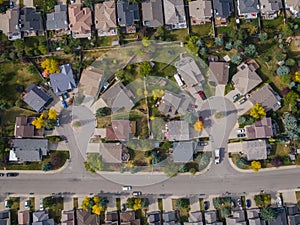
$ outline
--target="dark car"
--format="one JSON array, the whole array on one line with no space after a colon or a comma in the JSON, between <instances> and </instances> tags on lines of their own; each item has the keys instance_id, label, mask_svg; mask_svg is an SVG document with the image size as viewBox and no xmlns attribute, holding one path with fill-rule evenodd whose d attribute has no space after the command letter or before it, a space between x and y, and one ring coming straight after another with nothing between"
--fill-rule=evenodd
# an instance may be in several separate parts
<instances>
[{"instance_id":1,"label":"dark car","mask_svg":"<svg viewBox=\"0 0 300 225\"><path fill-rule=\"evenodd\" d=\"M124 211L122 212L126 211L126 204L124 202L122 205L121 211Z\"/></svg>"},{"instance_id":2,"label":"dark car","mask_svg":"<svg viewBox=\"0 0 300 225\"><path fill-rule=\"evenodd\" d=\"M232 208L235 208L236 206L236 201L234 200L231 201Z\"/></svg>"},{"instance_id":3,"label":"dark car","mask_svg":"<svg viewBox=\"0 0 300 225\"><path fill-rule=\"evenodd\" d=\"M7 173L6 176L9 177L15 177L19 175L19 173Z\"/></svg>"},{"instance_id":4,"label":"dark car","mask_svg":"<svg viewBox=\"0 0 300 225\"><path fill-rule=\"evenodd\" d=\"M238 103L240 104L244 104L242 103L246 102L247 98L246 97L242 97L244 98L240 99Z\"/></svg>"},{"instance_id":5,"label":"dark car","mask_svg":"<svg viewBox=\"0 0 300 225\"><path fill-rule=\"evenodd\" d=\"M204 210L208 210L210 206L210 205L209 201L204 201Z\"/></svg>"},{"instance_id":6,"label":"dark car","mask_svg":"<svg viewBox=\"0 0 300 225\"><path fill-rule=\"evenodd\" d=\"M251 201L252 200L248 199L246 201L246 207L249 208L251 207Z\"/></svg>"},{"instance_id":7,"label":"dark car","mask_svg":"<svg viewBox=\"0 0 300 225\"><path fill-rule=\"evenodd\" d=\"M6 175L4 173L0 173L0 177L2 177Z\"/></svg>"},{"instance_id":8,"label":"dark car","mask_svg":"<svg viewBox=\"0 0 300 225\"><path fill-rule=\"evenodd\" d=\"M203 91L199 91L196 93L198 93L202 100L206 100L207 99Z\"/></svg>"},{"instance_id":9,"label":"dark car","mask_svg":"<svg viewBox=\"0 0 300 225\"><path fill-rule=\"evenodd\" d=\"M234 101L238 99L240 97L240 93L239 93L235 95L234 94L233 99Z\"/></svg>"},{"instance_id":10,"label":"dark car","mask_svg":"<svg viewBox=\"0 0 300 225\"><path fill-rule=\"evenodd\" d=\"M10 9L13 9L14 7L14 2L12 1L10 1Z\"/></svg>"},{"instance_id":11,"label":"dark car","mask_svg":"<svg viewBox=\"0 0 300 225\"><path fill-rule=\"evenodd\" d=\"M237 134L237 137L240 138L247 136L245 135L247 134L242 134L244 133L240 134Z\"/></svg>"}]
</instances>

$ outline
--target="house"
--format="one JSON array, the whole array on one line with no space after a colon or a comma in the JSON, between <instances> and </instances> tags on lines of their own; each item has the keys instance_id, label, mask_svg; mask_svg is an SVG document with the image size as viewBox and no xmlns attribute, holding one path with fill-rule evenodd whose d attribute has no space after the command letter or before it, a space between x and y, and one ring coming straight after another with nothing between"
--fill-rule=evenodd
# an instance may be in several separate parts
<instances>
[{"instance_id":1,"label":"house","mask_svg":"<svg viewBox=\"0 0 300 225\"><path fill-rule=\"evenodd\" d=\"M36 129L32 124L36 117L27 117L23 116L21 117L16 117L16 121L15 125L14 134L15 138L24 138L39 137L43 137L44 135L44 128Z\"/></svg>"},{"instance_id":2,"label":"house","mask_svg":"<svg viewBox=\"0 0 300 225\"><path fill-rule=\"evenodd\" d=\"M263 225L264 223L260 217L260 209L256 208L252 208L254 209L247 209L246 211L249 225Z\"/></svg>"},{"instance_id":3,"label":"house","mask_svg":"<svg viewBox=\"0 0 300 225\"><path fill-rule=\"evenodd\" d=\"M193 156L195 152L195 143L191 141L187 142L177 142L173 143L173 161L176 162L189 162L193 161Z\"/></svg>"},{"instance_id":4,"label":"house","mask_svg":"<svg viewBox=\"0 0 300 225\"><path fill-rule=\"evenodd\" d=\"M48 30L61 31L66 31L68 30L67 11L67 5L61 4L57 5L55 5L54 10L55 11L51 13L47 13L46 29Z\"/></svg>"},{"instance_id":5,"label":"house","mask_svg":"<svg viewBox=\"0 0 300 225\"><path fill-rule=\"evenodd\" d=\"M31 221L30 222L31 214L30 210L26 210L24 211L18 211L18 225L29 225Z\"/></svg>"},{"instance_id":6,"label":"house","mask_svg":"<svg viewBox=\"0 0 300 225\"><path fill-rule=\"evenodd\" d=\"M108 224L114 225L118 225L119 215L118 216L118 211L114 211L110 212L106 211L105 218L105 223Z\"/></svg>"},{"instance_id":7,"label":"house","mask_svg":"<svg viewBox=\"0 0 300 225\"><path fill-rule=\"evenodd\" d=\"M146 216L147 218L148 224L151 225L160 225L161 223L161 213L160 211L157 211L153 212L147 212Z\"/></svg>"},{"instance_id":8,"label":"house","mask_svg":"<svg viewBox=\"0 0 300 225\"><path fill-rule=\"evenodd\" d=\"M117 35L117 27L116 12L115 1L104 1L103 3L99 3L94 5L95 9L95 27L98 32L98 36L112 36Z\"/></svg>"},{"instance_id":9,"label":"house","mask_svg":"<svg viewBox=\"0 0 300 225\"><path fill-rule=\"evenodd\" d=\"M233 0L213 0L213 6L215 23L217 26L220 25L226 25L228 21L228 17L234 12L234 9Z\"/></svg>"},{"instance_id":10,"label":"house","mask_svg":"<svg viewBox=\"0 0 300 225\"><path fill-rule=\"evenodd\" d=\"M237 7L239 16L246 19L256 19L259 12L259 5L258 0L237 0Z\"/></svg>"},{"instance_id":11,"label":"house","mask_svg":"<svg viewBox=\"0 0 300 225\"><path fill-rule=\"evenodd\" d=\"M142 10L143 26L154 28L165 25L164 24L163 9L162 4L162 0L149 0L142 2Z\"/></svg>"},{"instance_id":12,"label":"house","mask_svg":"<svg viewBox=\"0 0 300 225\"><path fill-rule=\"evenodd\" d=\"M202 91L202 85L201 83L205 81L204 77L194 59L190 57L182 57L180 60L175 63L175 66L177 70L177 72L181 77L183 81L186 85L188 88L190 93L193 94L197 93L198 91Z\"/></svg>"},{"instance_id":13,"label":"house","mask_svg":"<svg viewBox=\"0 0 300 225\"><path fill-rule=\"evenodd\" d=\"M171 121L168 123L168 127L167 136L170 141L178 141L189 140L190 138L189 124L187 122L183 121Z\"/></svg>"},{"instance_id":14,"label":"house","mask_svg":"<svg viewBox=\"0 0 300 225\"><path fill-rule=\"evenodd\" d=\"M168 212L163 212L162 215L162 221L164 225L171 224L175 224L175 221L177 221L177 218L176 211L170 211Z\"/></svg>"},{"instance_id":15,"label":"house","mask_svg":"<svg viewBox=\"0 0 300 225\"><path fill-rule=\"evenodd\" d=\"M138 4L133 4L128 2L130 1L127 0L118 0L117 3L117 10L118 22L119 26L123 29L125 33L136 33L137 24L140 20Z\"/></svg>"},{"instance_id":16,"label":"house","mask_svg":"<svg viewBox=\"0 0 300 225\"><path fill-rule=\"evenodd\" d=\"M203 215L201 211L197 211L191 212L190 210L189 215L188 222L184 222L184 225L204 225L203 219Z\"/></svg>"},{"instance_id":17,"label":"house","mask_svg":"<svg viewBox=\"0 0 300 225\"><path fill-rule=\"evenodd\" d=\"M217 219L217 212L215 211L206 211L204 212L205 224L223 225L223 222L218 222Z\"/></svg>"},{"instance_id":18,"label":"house","mask_svg":"<svg viewBox=\"0 0 300 225\"><path fill-rule=\"evenodd\" d=\"M74 3L73 4L69 4L68 10L69 16L69 21L70 25L69 26L72 33L72 37L76 39L77 38L86 38L90 39L92 35L91 31L92 21L92 14L90 8L86 7L82 7L82 4Z\"/></svg>"},{"instance_id":19,"label":"house","mask_svg":"<svg viewBox=\"0 0 300 225\"><path fill-rule=\"evenodd\" d=\"M226 217L226 225L247 225L245 214L244 210L237 210L239 211L234 211L232 212L232 216L228 217Z\"/></svg>"},{"instance_id":20,"label":"house","mask_svg":"<svg viewBox=\"0 0 300 225\"><path fill-rule=\"evenodd\" d=\"M186 28L187 26L187 24L185 12L183 0L163 0L164 9L164 13L165 25L169 26L172 29L179 29Z\"/></svg>"},{"instance_id":21,"label":"house","mask_svg":"<svg viewBox=\"0 0 300 225\"><path fill-rule=\"evenodd\" d=\"M21 38L21 34L18 23L19 14L19 10L15 8L13 9L7 9L5 13L0 13L0 30L2 30L3 34L5 34L8 38L8 39L12 41Z\"/></svg>"},{"instance_id":22,"label":"house","mask_svg":"<svg viewBox=\"0 0 300 225\"><path fill-rule=\"evenodd\" d=\"M285 0L285 8L287 9L298 18L300 18L300 2L297 0Z\"/></svg>"},{"instance_id":23,"label":"house","mask_svg":"<svg viewBox=\"0 0 300 225\"><path fill-rule=\"evenodd\" d=\"M209 65L209 76L208 80L220 85L226 85L228 81L229 73L229 67L230 69L229 63L225 62L210 62Z\"/></svg>"},{"instance_id":24,"label":"house","mask_svg":"<svg viewBox=\"0 0 300 225\"><path fill-rule=\"evenodd\" d=\"M273 220L268 222L268 225L287 225L286 212L285 208L281 207L282 208L277 208L277 206L273 207L274 211L275 209L276 214L276 218Z\"/></svg>"},{"instance_id":25,"label":"house","mask_svg":"<svg viewBox=\"0 0 300 225\"><path fill-rule=\"evenodd\" d=\"M24 102L26 103L37 112L41 112L46 109L47 109L50 104L52 103L53 99L42 87L37 86L34 84L30 84L25 90L26 92L24 96L23 97Z\"/></svg>"},{"instance_id":26,"label":"house","mask_svg":"<svg viewBox=\"0 0 300 225\"><path fill-rule=\"evenodd\" d=\"M237 89L241 95L245 95L255 88L257 86L263 81L255 71L257 70L253 64L247 64L243 63L237 67L238 71L232 78L232 82L236 90Z\"/></svg>"},{"instance_id":27,"label":"house","mask_svg":"<svg viewBox=\"0 0 300 225\"><path fill-rule=\"evenodd\" d=\"M49 151L48 146L48 140L46 139L11 139L11 149L9 155L9 161L18 162L22 162L20 163L27 162L40 162L44 156L47 156Z\"/></svg>"},{"instance_id":28,"label":"house","mask_svg":"<svg viewBox=\"0 0 300 225\"><path fill-rule=\"evenodd\" d=\"M54 225L55 223L54 224L54 219L49 219L49 218L48 214L44 211L35 211L37 212L33 212L32 215L33 222L32 225Z\"/></svg>"},{"instance_id":29,"label":"house","mask_svg":"<svg viewBox=\"0 0 300 225\"><path fill-rule=\"evenodd\" d=\"M211 22L212 12L212 2L209 0L195 0L193 1L189 1L189 9L190 21L191 25L197 25L209 23Z\"/></svg>"},{"instance_id":30,"label":"house","mask_svg":"<svg viewBox=\"0 0 300 225\"><path fill-rule=\"evenodd\" d=\"M135 211L131 210L123 212L121 212L119 213L120 219L120 225L139 225L141 224L140 219L136 219L135 216Z\"/></svg>"},{"instance_id":31,"label":"house","mask_svg":"<svg viewBox=\"0 0 300 225\"><path fill-rule=\"evenodd\" d=\"M285 205L286 210L287 214L287 220L289 225L296 225L300 224L300 212L297 206L298 205L292 204L287 204L289 205Z\"/></svg>"},{"instance_id":32,"label":"house","mask_svg":"<svg viewBox=\"0 0 300 225\"><path fill-rule=\"evenodd\" d=\"M25 7L20 10L20 19L21 33L22 31L24 37L33 36L38 36L36 35L43 36L44 34L43 22L42 19L41 12L37 12L35 7Z\"/></svg>"},{"instance_id":33,"label":"house","mask_svg":"<svg viewBox=\"0 0 300 225\"><path fill-rule=\"evenodd\" d=\"M134 105L134 101L133 103L134 96L132 92L128 89L120 82L119 82L114 85L108 89L101 95L101 99L104 101L107 106L108 107L112 109L112 112L115 112L121 109L130 110Z\"/></svg>"},{"instance_id":34,"label":"house","mask_svg":"<svg viewBox=\"0 0 300 225\"><path fill-rule=\"evenodd\" d=\"M50 77L50 82L53 90L56 95L61 95L67 92L73 90L71 89L76 88L76 84L74 78L73 72L70 64L64 64L59 67L60 69L60 73L51 74Z\"/></svg>"},{"instance_id":35,"label":"house","mask_svg":"<svg viewBox=\"0 0 300 225\"><path fill-rule=\"evenodd\" d=\"M124 141L128 141L132 135L134 135L136 131L136 121L122 120L112 120L112 125L106 127L106 140L111 140L109 141L115 140Z\"/></svg>"},{"instance_id":36,"label":"house","mask_svg":"<svg viewBox=\"0 0 300 225\"><path fill-rule=\"evenodd\" d=\"M97 97L101 84L103 85L104 83L104 72L102 69L90 66L83 70L80 81L80 87L83 91L85 95L91 96L93 97Z\"/></svg>"},{"instance_id":37,"label":"house","mask_svg":"<svg viewBox=\"0 0 300 225\"><path fill-rule=\"evenodd\" d=\"M126 150L126 147L120 143L100 143L100 147L99 152L102 157L102 160L107 163L121 163L122 161L123 152L127 151Z\"/></svg>"},{"instance_id":38,"label":"house","mask_svg":"<svg viewBox=\"0 0 300 225\"><path fill-rule=\"evenodd\" d=\"M100 225L99 217L95 214L91 214L91 211L89 210L77 209L76 212L77 225Z\"/></svg>"},{"instance_id":39,"label":"house","mask_svg":"<svg viewBox=\"0 0 300 225\"><path fill-rule=\"evenodd\" d=\"M75 211L73 210L66 211L64 210L62 211L61 220L61 225L75 225Z\"/></svg>"},{"instance_id":40,"label":"house","mask_svg":"<svg viewBox=\"0 0 300 225\"><path fill-rule=\"evenodd\" d=\"M265 84L264 86L253 93L251 95L249 99L253 104L259 103L265 108L266 112L271 111L269 110L277 111L281 106L281 98L272 88L269 84Z\"/></svg>"},{"instance_id":41,"label":"house","mask_svg":"<svg viewBox=\"0 0 300 225\"><path fill-rule=\"evenodd\" d=\"M11 210L3 210L5 211L0 211L0 224L3 225L9 225L11 224L10 211Z\"/></svg>"},{"instance_id":42,"label":"house","mask_svg":"<svg viewBox=\"0 0 300 225\"><path fill-rule=\"evenodd\" d=\"M272 19L277 18L278 14L282 8L282 1L274 0L260 0L260 11L263 18L264 19Z\"/></svg>"},{"instance_id":43,"label":"house","mask_svg":"<svg viewBox=\"0 0 300 225\"><path fill-rule=\"evenodd\" d=\"M248 139L258 139L269 138L273 137L273 132L272 119L268 117L265 117L257 121L253 124L249 126L245 126L246 134Z\"/></svg>"}]
</instances>

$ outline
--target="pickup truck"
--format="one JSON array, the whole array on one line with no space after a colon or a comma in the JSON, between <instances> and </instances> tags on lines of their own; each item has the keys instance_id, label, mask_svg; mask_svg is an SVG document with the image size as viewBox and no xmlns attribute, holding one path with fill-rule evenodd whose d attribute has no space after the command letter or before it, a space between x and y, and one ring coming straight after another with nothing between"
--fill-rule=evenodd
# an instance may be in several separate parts
<instances>
[{"instance_id":1,"label":"pickup truck","mask_svg":"<svg viewBox=\"0 0 300 225\"><path fill-rule=\"evenodd\" d=\"M220 149L218 148L219 149L215 149L215 164L219 164L220 162Z\"/></svg>"}]
</instances>

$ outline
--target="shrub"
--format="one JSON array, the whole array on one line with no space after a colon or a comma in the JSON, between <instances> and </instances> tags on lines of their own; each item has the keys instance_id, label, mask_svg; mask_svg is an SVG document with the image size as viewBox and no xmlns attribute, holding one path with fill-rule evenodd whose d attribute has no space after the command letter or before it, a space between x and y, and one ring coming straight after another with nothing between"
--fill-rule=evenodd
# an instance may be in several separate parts
<instances>
[{"instance_id":1,"label":"shrub","mask_svg":"<svg viewBox=\"0 0 300 225\"><path fill-rule=\"evenodd\" d=\"M42 166L42 170L46 172L46 171L50 171L52 168L52 166L50 162L46 163L45 162Z\"/></svg>"},{"instance_id":2,"label":"shrub","mask_svg":"<svg viewBox=\"0 0 300 225\"><path fill-rule=\"evenodd\" d=\"M177 209L188 209L190 204L189 199L185 198L181 198L176 200L176 204L175 204Z\"/></svg>"},{"instance_id":3,"label":"shrub","mask_svg":"<svg viewBox=\"0 0 300 225\"><path fill-rule=\"evenodd\" d=\"M274 209L270 207L264 207L266 208L262 208L260 214L261 218L264 220L269 222L275 219L276 217L276 213Z\"/></svg>"},{"instance_id":4,"label":"shrub","mask_svg":"<svg viewBox=\"0 0 300 225\"><path fill-rule=\"evenodd\" d=\"M249 163L245 158L239 157L241 158L237 158L236 161L236 165L238 168L245 169L249 164Z\"/></svg>"},{"instance_id":5,"label":"shrub","mask_svg":"<svg viewBox=\"0 0 300 225\"><path fill-rule=\"evenodd\" d=\"M195 168L191 168L189 171L192 175L196 174L197 170Z\"/></svg>"},{"instance_id":6,"label":"shrub","mask_svg":"<svg viewBox=\"0 0 300 225\"><path fill-rule=\"evenodd\" d=\"M283 162L282 161L279 157L277 157L272 159L271 159L270 163L274 166L277 167L281 166Z\"/></svg>"},{"instance_id":7,"label":"shrub","mask_svg":"<svg viewBox=\"0 0 300 225\"><path fill-rule=\"evenodd\" d=\"M285 66L280 66L276 71L277 75L278 75L282 76L280 75L286 75L290 73L290 71L289 67Z\"/></svg>"}]
</instances>

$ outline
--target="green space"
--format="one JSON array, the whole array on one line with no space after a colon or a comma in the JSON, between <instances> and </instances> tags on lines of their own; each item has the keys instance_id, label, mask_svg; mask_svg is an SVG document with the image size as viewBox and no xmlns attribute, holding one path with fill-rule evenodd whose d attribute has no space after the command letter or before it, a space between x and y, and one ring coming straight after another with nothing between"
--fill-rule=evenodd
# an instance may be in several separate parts
<instances>
[{"instance_id":1,"label":"green space","mask_svg":"<svg viewBox=\"0 0 300 225\"><path fill-rule=\"evenodd\" d=\"M10 197L9 199L12 203L10 208L10 212L11 224L18 224L18 211L20 208L20 198L18 197Z\"/></svg>"},{"instance_id":2,"label":"green space","mask_svg":"<svg viewBox=\"0 0 300 225\"><path fill-rule=\"evenodd\" d=\"M44 198L43 202L44 206L48 211L49 215L49 218L53 218L55 222L55 223L59 224L61 219L61 212L63 209L63 199L62 197L58 197L50 196L45 198Z\"/></svg>"},{"instance_id":3,"label":"green space","mask_svg":"<svg viewBox=\"0 0 300 225\"><path fill-rule=\"evenodd\" d=\"M73 200L73 207L74 209L78 209L79 208L78 197L74 197Z\"/></svg>"},{"instance_id":4,"label":"green space","mask_svg":"<svg viewBox=\"0 0 300 225\"><path fill-rule=\"evenodd\" d=\"M231 201L232 203L231 197L217 197L213 198L213 205L216 210L218 210L220 217L223 218L229 217L231 214L231 205L232 207Z\"/></svg>"},{"instance_id":5,"label":"green space","mask_svg":"<svg viewBox=\"0 0 300 225\"><path fill-rule=\"evenodd\" d=\"M34 197L30 197L29 199L30 203L30 209L31 211L35 211L35 198Z\"/></svg>"},{"instance_id":6,"label":"green space","mask_svg":"<svg viewBox=\"0 0 300 225\"><path fill-rule=\"evenodd\" d=\"M188 36L188 32L187 28L185 29L178 29L174 30L166 31L166 38L171 40L174 41L184 41L187 36Z\"/></svg>"},{"instance_id":7,"label":"green space","mask_svg":"<svg viewBox=\"0 0 300 225\"><path fill-rule=\"evenodd\" d=\"M189 199L185 198L182 198L178 199L172 199L172 209L174 210L178 210L180 218L180 221L181 223L188 222L189 213L190 209L190 204Z\"/></svg>"},{"instance_id":8,"label":"green space","mask_svg":"<svg viewBox=\"0 0 300 225\"><path fill-rule=\"evenodd\" d=\"M212 26L209 22L208 24L198 25L193 26L191 27L192 29L192 33L200 37L205 37L211 34L212 32Z\"/></svg>"},{"instance_id":9,"label":"green space","mask_svg":"<svg viewBox=\"0 0 300 225\"><path fill-rule=\"evenodd\" d=\"M116 198L116 207L119 212L121 209L121 199L120 198Z\"/></svg>"},{"instance_id":10,"label":"green space","mask_svg":"<svg viewBox=\"0 0 300 225\"><path fill-rule=\"evenodd\" d=\"M256 204L257 207L266 207L270 205L271 203L271 196L272 195L268 194L263 193L263 194L256 195L254 196L254 200Z\"/></svg>"},{"instance_id":11,"label":"green space","mask_svg":"<svg viewBox=\"0 0 300 225\"><path fill-rule=\"evenodd\" d=\"M163 209L163 200L160 198L158 198L157 202L158 200L158 208L162 213Z\"/></svg>"}]
</instances>

